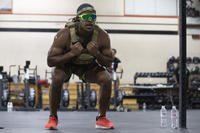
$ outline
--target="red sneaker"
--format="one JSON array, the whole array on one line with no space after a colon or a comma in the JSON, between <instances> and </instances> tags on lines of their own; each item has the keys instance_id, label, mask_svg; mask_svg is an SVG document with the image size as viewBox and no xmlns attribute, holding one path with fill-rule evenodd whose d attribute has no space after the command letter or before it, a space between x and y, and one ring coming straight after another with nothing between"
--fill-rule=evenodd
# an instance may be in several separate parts
<instances>
[{"instance_id":1,"label":"red sneaker","mask_svg":"<svg viewBox=\"0 0 200 133\"><path fill-rule=\"evenodd\" d=\"M114 129L115 128L114 124L105 117L100 117L96 122L96 126L95 127L99 129Z\"/></svg>"},{"instance_id":2,"label":"red sneaker","mask_svg":"<svg viewBox=\"0 0 200 133\"><path fill-rule=\"evenodd\" d=\"M57 117L53 116L50 116L48 122L45 126L45 128L50 129L57 129L58 120Z\"/></svg>"}]
</instances>

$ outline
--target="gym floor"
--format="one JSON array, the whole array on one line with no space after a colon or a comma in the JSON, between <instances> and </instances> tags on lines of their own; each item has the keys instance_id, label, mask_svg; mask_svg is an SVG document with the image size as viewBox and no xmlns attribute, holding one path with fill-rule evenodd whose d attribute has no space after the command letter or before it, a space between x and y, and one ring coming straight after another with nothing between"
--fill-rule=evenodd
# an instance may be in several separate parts
<instances>
[{"instance_id":1,"label":"gym floor","mask_svg":"<svg viewBox=\"0 0 200 133\"><path fill-rule=\"evenodd\" d=\"M95 124L95 117L98 112L85 112L81 111L77 112L78 111L70 112L71 111L63 112L59 112L58 115L59 119L59 123L58 130L50 130L44 129L44 125L47 121L49 113L48 111L24 112L18 111L10 112L0 111L0 133L149 133L147 132L156 133L199 133L200 129L200 110L187 110L187 129L171 129L169 124L167 128L162 128L159 126L160 118L159 110L154 111L150 111L142 112L144 111L122 112L108 112L107 117L111 119L116 125L116 129L112 130L102 130L94 128ZM168 119L170 114L168 110Z\"/></svg>"}]
</instances>

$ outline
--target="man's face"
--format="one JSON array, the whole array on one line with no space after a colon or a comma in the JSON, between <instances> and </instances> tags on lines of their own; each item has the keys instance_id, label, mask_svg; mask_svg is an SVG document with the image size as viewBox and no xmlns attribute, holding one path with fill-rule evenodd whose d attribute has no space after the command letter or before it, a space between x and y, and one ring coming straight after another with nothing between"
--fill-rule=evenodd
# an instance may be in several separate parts
<instances>
[{"instance_id":1,"label":"man's face","mask_svg":"<svg viewBox=\"0 0 200 133\"><path fill-rule=\"evenodd\" d=\"M96 19L96 14L94 12L88 11L87 12L83 12L83 13L79 15L80 27L86 31L91 32L94 30L94 26Z\"/></svg>"}]
</instances>

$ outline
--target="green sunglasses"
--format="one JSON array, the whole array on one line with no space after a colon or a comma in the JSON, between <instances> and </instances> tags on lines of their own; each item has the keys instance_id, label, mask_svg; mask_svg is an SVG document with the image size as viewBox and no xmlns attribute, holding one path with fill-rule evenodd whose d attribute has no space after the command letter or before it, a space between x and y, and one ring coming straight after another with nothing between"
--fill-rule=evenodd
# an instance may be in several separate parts
<instances>
[{"instance_id":1,"label":"green sunglasses","mask_svg":"<svg viewBox=\"0 0 200 133\"><path fill-rule=\"evenodd\" d=\"M96 14L82 14L78 16L80 17L80 18L85 21L95 21L96 19Z\"/></svg>"}]
</instances>

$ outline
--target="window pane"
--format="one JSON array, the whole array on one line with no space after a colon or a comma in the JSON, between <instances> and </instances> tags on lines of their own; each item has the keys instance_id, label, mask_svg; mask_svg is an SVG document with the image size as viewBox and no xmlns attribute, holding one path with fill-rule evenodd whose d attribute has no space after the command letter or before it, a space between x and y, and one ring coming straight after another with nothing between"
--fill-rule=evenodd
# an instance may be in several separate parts
<instances>
[{"instance_id":1,"label":"window pane","mask_svg":"<svg viewBox=\"0 0 200 133\"><path fill-rule=\"evenodd\" d=\"M170 16L177 16L177 0L125 0L125 15L147 15Z\"/></svg>"},{"instance_id":2,"label":"window pane","mask_svg":"<svg viewBox=\"0 0 200 133\"><path fill-rule=\"evenodd\" d=\"M12 0L0 0L0 12L5 11L11 11L12 9Z\"/></svg>"}]
</instances>

